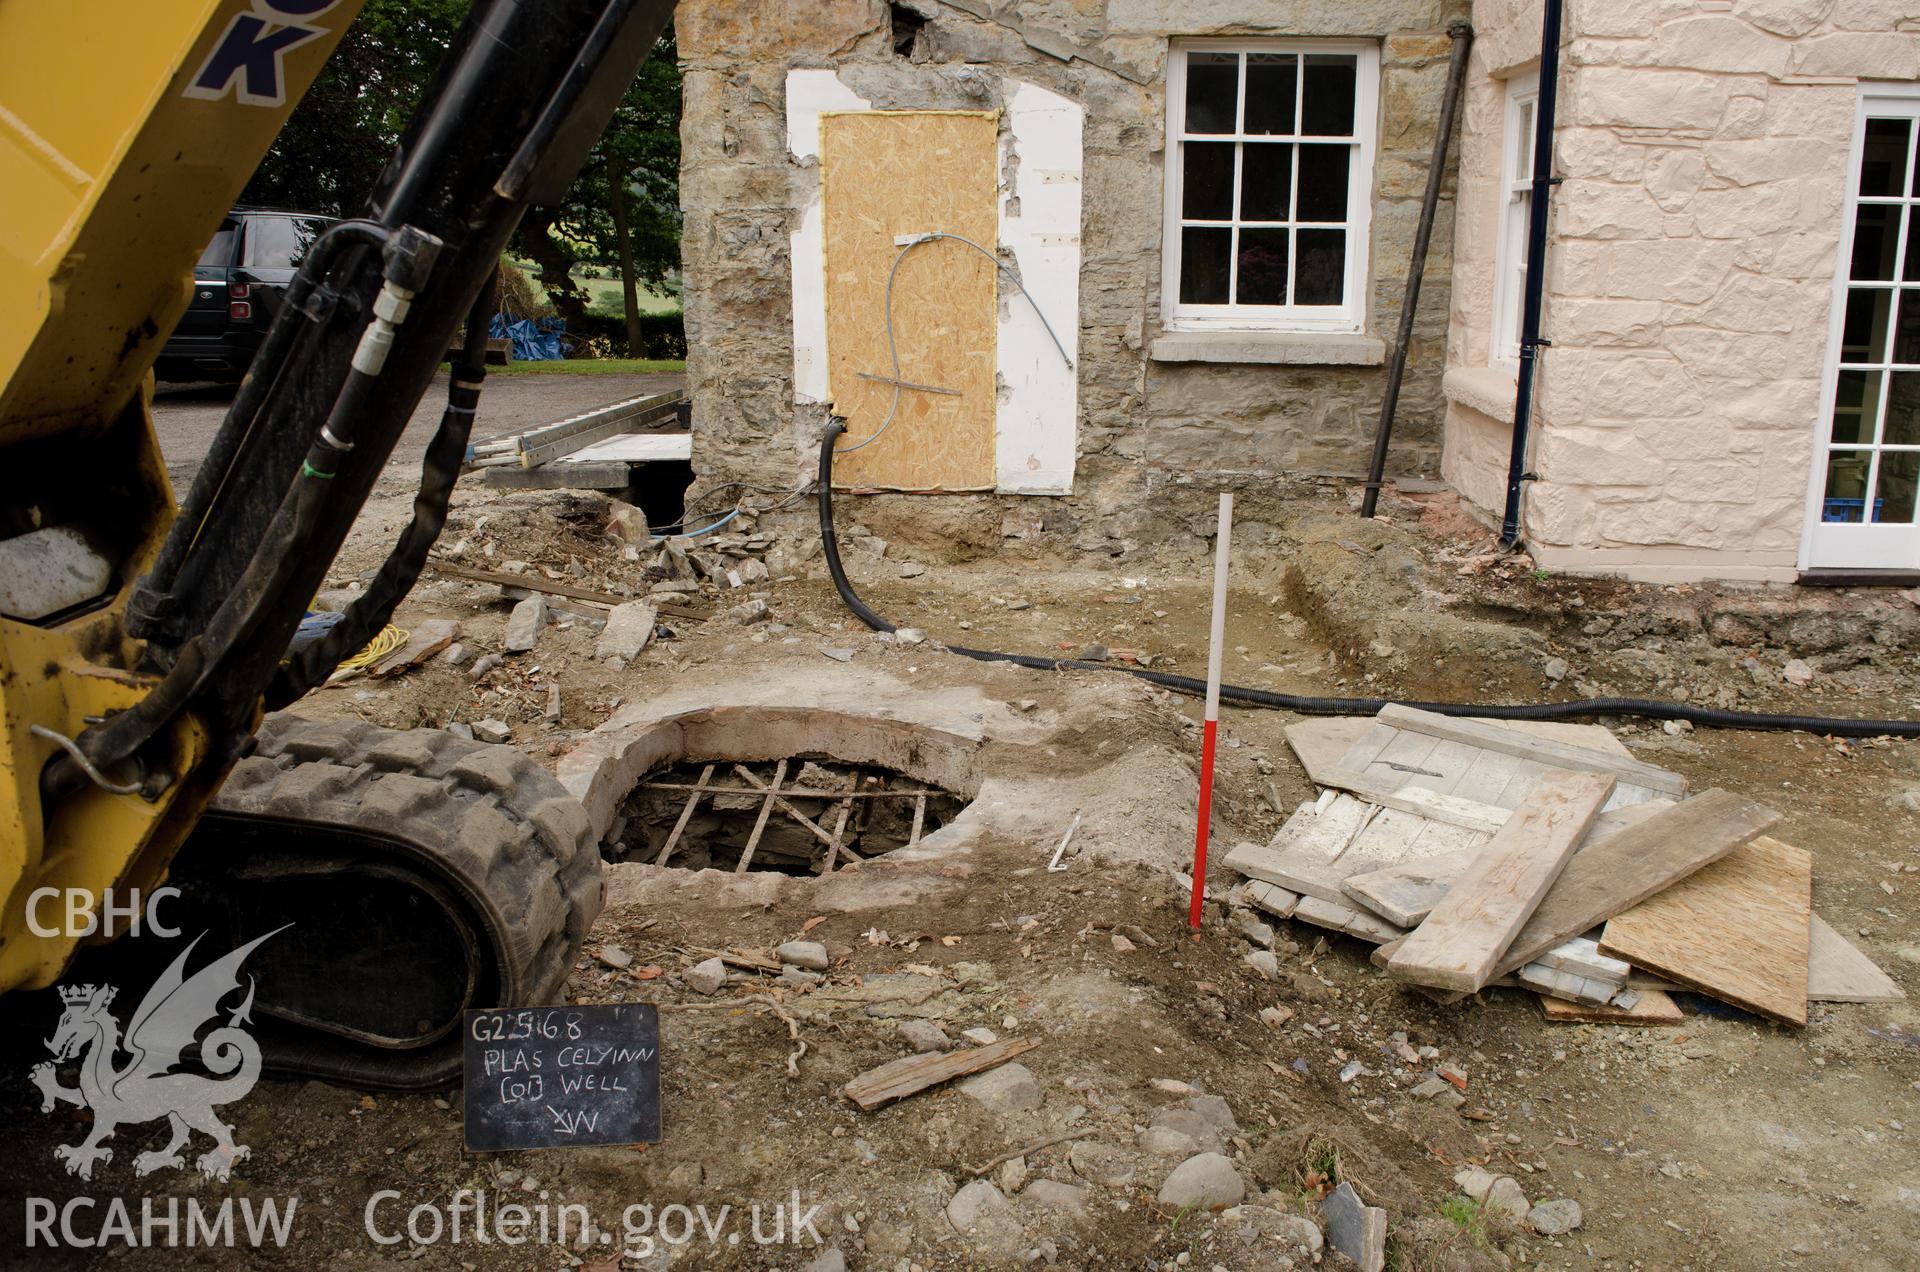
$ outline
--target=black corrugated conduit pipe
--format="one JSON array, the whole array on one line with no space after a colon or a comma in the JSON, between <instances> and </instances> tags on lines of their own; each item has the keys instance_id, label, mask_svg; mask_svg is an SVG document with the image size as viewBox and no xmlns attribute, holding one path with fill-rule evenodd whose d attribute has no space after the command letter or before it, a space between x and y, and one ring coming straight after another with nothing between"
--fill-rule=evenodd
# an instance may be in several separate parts
<instances>
[{"instance_id":1,"label":"black corrugated conduit pipe","mask_svg":"<svg viewBox=\"0 0 1920 1272\"><path fill-rule=\"evenodd\" d=\"M1500 544L1509 549L1518 541L1523 481L1528 480L1526 461L1538 350L1549 343L1540 337L1546 258L1547 230L1551 192L1557 180L1553 175L1553 146L1562 9L1562 0L1544 0L1542 37L1528 229L1528 254L1525 275L1516 393L1507 486Z\"/></svg>"},{"instance_id":2,"label":"black corrugated conduit pipe","mask_svg":"<svg viewBox=\"0 0 1920 1272\"><path fill-rule=\"evenodd\" d=\"M1395 345L1390 364L1361 509L1363 519L1375 515L1413 331L1425 266L1444 177L1454 121L1473 39L1473 28L1467 22L1455 22L1447 28L1452 42L1451 60L1402 302Z\"/></svg>"},{"instance_id":3,"label":"black corrugated conduit pipe","mask_svg":"<svg viewBox=\"0 0 1920 1272\"><path fill-rule=\"evenodd\" d=\"M1920 721L1854 719L1732 711L1642 698L1591 698L1565 702L1516 705L1410 702L1405 705L1458 717L1511 720L1548 720L1619 716L1686 721L1700 726L1768 731L1798 731L1846 737L1920 737ZM835 589L848 608L872 630L891 633L897 626L870 608L853 589L841 561L833 519L832 466L836 442L845 426L838 418L829 420L820 448L817 492L823 554ZM1009 663L1030 669L1051 671L1065 669L1119 672L1170 690L1198 696L1206 691L1204 680L1148 670L1075 660L1040 657L946 645L947 651L974 660ZM1219 695L1227 702L1323 715L1372 715L1396 699L1324 697L1291 694L1223 684Z\"/></svg>"}]
</instances>

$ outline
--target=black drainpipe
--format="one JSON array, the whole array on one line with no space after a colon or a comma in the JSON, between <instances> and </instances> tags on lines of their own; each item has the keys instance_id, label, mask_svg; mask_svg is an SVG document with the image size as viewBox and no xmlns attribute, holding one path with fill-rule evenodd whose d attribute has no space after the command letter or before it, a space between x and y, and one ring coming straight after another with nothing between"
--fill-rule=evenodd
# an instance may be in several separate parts
<instances>
[{"instance_id":1,"label":"black drainpipe","mask_svg":"<svg viewBox=\"0 0 1920 1272\"><path fill-rule=\"evenodd\" d=\"M1455 22L1447 28L1452 42L1452 56L1406 283L1395 346L1384 395L1361 510L1362 517L1371 518L1375 513L1405 368L1433 225L1444 177L1450 139L1474 32L1468 22Z\"/></svg>"},{"instance_id":2,"label":"black drainpipe","mask_svg":"<svg viewBox=\"0 0 1920 1272\"><path fill-rule=\"evenodd\" d=\"M1540 336L1546 260L1547 229L1551 189L1558 181L1553 175L1553 136L1562 10L1561 0L1545 0L1544 8L1531 200L1519 361L1506 499L1500 542L1503 547L1512 547L1518 539L1522 483L1534 476L1525 471L1536 364L1539 349L1551 343Z\"/></svg>"}]
</instances>

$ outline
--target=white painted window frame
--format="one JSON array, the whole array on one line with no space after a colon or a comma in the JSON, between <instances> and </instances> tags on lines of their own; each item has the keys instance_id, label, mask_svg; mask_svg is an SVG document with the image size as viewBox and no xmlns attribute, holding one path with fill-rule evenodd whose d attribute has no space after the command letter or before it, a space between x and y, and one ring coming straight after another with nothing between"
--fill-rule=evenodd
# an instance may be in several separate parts
<instances>
[{"instance_id":1,"label":"white painted window frame","mask_svg":"<svg viewBox=\"0 0 1920 1272\"><path fill-rule=\"evenodd\" d=\"M1353 333L1365 330L1370 272L1370 237L1377 145L1381 50L1373 41L1224 37L1175 40L1169 51L1166 84L1166 130L1163 223L1162 319L1165 330ZM1190 305L1179 302L1184 128L1187 52L1346 53L1357 54L1354 127L1349 172L1348 244L1341 306ZM1250 138L1237 131L1231 134L1194 135L1193 141L1271 141L1265 134ZM1235 226L1238 222L1239 177L1236 164L1234 200ZM1245 72L1243 65L1241 79L1239 111L1244 104ZM1293 223L1254 222L1246 224L1289 226ZM1298 155L1292 176L1297 191ZM1296 128L1300 103L1296 97Z\"/></svg>"},{"instance_id":2,"label":"white painted window frame","mask_svg":"<svg viewBox=\"0 0 1920 1272\"><path fill-rule=\"evenodd\" d=\"M1495 248L1493 301L1488 364L1517 374L1532 188L1532 162L1540 85L1537 70L1508 77L1505 87L1504 125L1499 187L1502 200Z\"/></svg>"},{"instance_id":3,"label":"white painted window frame","mask_svg":"<svg viewBox=\"0 0 1920 1272\"><path fill-rule=\"evenodd\" d=\"M1828 340L1808 478L1799 568L1920 569L1920 516L1912 523L1875 523L1870 520L1882 447L1877 444L1891 394L1884 385L1879 398L1871 461L1863 497L1868 501L1863 522L1827 522L1823 520L1833 414L1836 402L1859 197L1860 167L1864 158L1866 123L1870 117L1904 117L1914 122L1909 139L1908 183L1914 179L1913 165L1920 162L1920 84L1861 83L1852 134L1839 247L1835 258ZM1894 286L1900 284L1906 241L1901 237L1893 270ZM1897 364L1849 364L1848 369L1886 368ZM1910 364L1900 363L1901 370L1913 370ZM1910 215L1920 215L1919 203ZM1911 451L1920 447L1893 448Z\"/></svg>"}]
</instances>

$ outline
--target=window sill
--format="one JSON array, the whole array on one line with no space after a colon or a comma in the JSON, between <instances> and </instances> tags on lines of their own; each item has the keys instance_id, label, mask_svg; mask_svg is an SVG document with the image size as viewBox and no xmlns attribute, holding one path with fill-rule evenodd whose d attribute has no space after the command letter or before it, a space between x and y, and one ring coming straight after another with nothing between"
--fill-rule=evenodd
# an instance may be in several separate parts
<instances>
[{"instance_id":1,"label":"window sill","mask_svg":"<svg viewBox=\"0 0 1920 1272\"><path fill-rule=\"evenodd\" d=\"M1214 331L1169 332L1151 341L1150 359L1162 363L1195 362L1250 364L1378 366L1385 362L1386 346L1383 340L1365 334L1322 332Z\"/></svg>"},{"instance_id":2,"label":"window sill","mask_svg":"<svg viewBox=\"0 0 1920 1272\"><path fill-rule=\"evenodd\" d=\"M1457 366L1447 369L1443 376L1443 393L1448 401L1503 423L1512 424L1514 417L1517 373L1498 367Z\"/></svg>"}]
</instances>

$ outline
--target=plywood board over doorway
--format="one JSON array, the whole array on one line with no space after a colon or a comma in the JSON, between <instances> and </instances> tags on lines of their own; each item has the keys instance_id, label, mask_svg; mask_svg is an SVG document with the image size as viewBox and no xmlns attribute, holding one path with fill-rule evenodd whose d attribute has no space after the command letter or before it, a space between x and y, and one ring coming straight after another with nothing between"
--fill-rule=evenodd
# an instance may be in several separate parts
<instances>
[{"instance_id":1,"label":"plywood board over doorway","mask_svg":"<svg viewBox=\"0 0 1920 1272\"><path fill-rule=\"evenodd\" d=\"M883 424L893 395L885 307L887 280L900 250L896 236L939 231L963 236L997 252L998 124L995 112L865 111L821 115L821 174L829 381L834 413L848 421L846 447L873 435ZM953 393L903 389L897 415L883 438L835 461L837 486L905 490L986 490L995 486L997 271L994 262L961 242L939 241L914 248L893 277L893 316L901 379Z\"/></svg>"}]
</instances>

